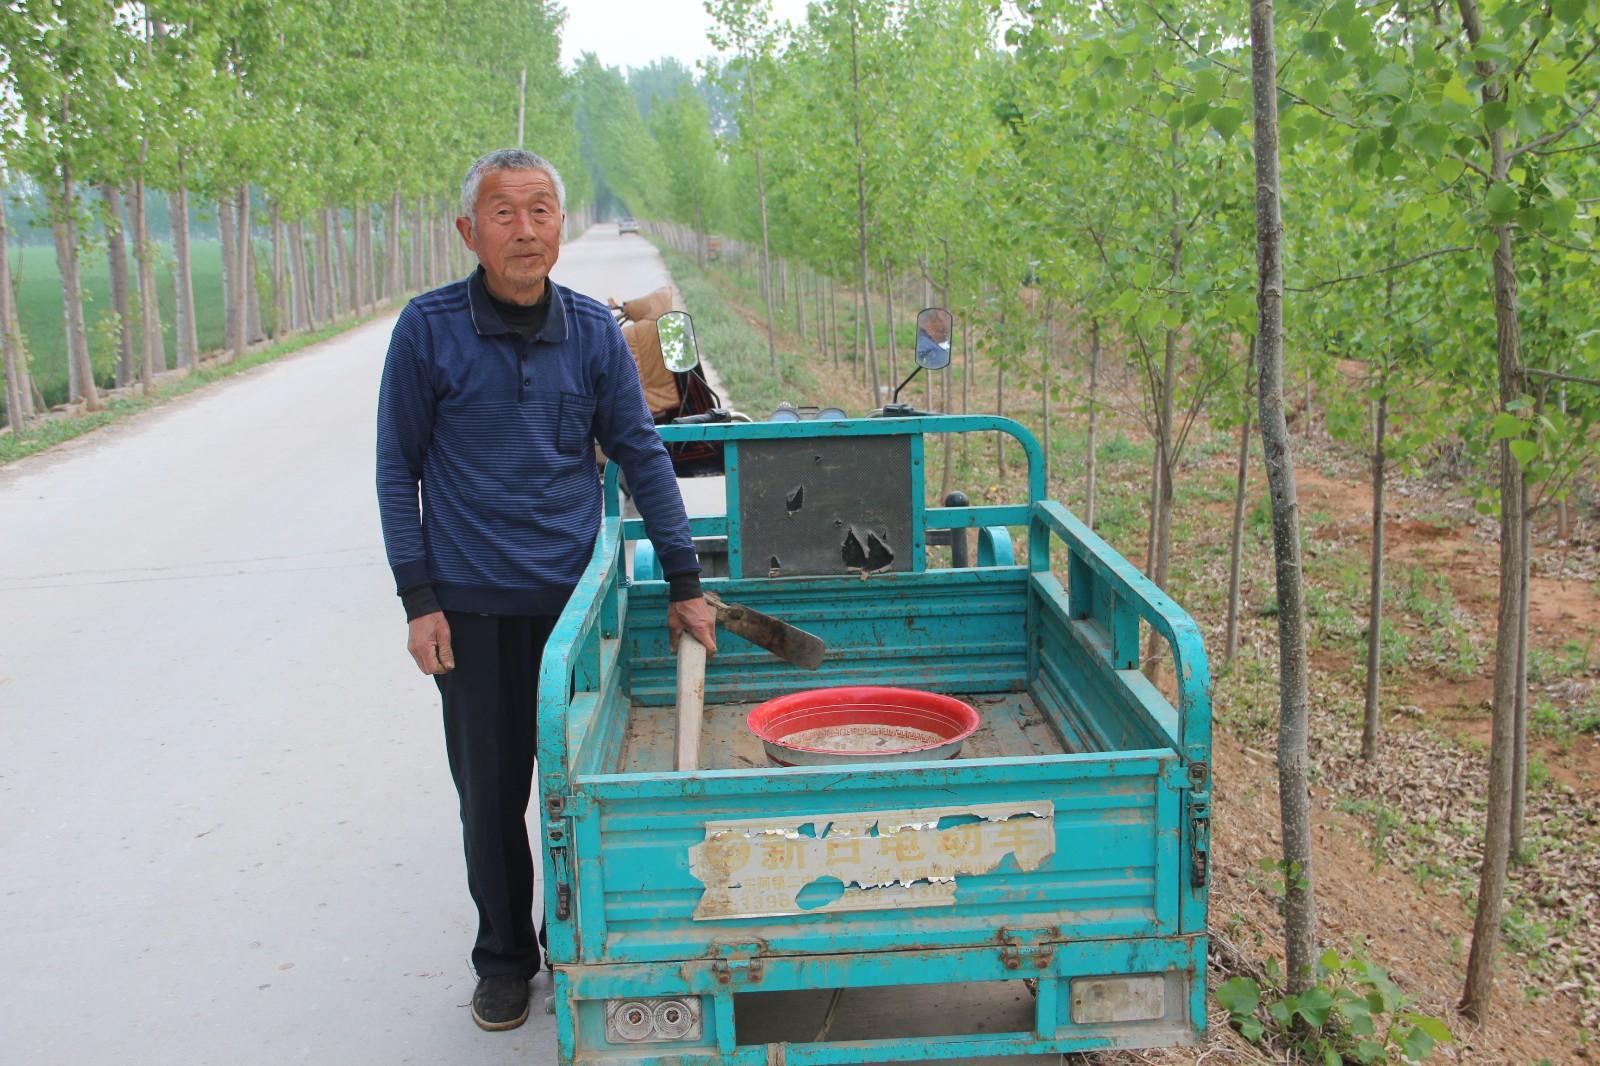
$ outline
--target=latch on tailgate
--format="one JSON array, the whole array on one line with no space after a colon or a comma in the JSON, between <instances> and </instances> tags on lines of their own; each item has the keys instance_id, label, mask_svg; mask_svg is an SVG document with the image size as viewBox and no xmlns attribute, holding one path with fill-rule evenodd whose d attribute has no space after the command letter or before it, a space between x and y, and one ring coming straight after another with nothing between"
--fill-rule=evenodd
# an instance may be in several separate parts
<instances>
[{"instance_id":1,"label":"latch on tailgate","mask_svg":"<svg viewBox=\"0 0 1600 1066\"><path fill-rule=\"evenodd\" d=\"M1192 802L1190 808L1191 886L1198 889L1206 886L1209 868L1209 805L1204 802Z\"/></svg>"},{"instance_id":2,"label":"latch on tailgate","mask_svg":"<svg viewBox=\"0 0 1600 1066\"><path fill-rule=\"evenodd\" d=\"M570 828L569 819L565 818L566 801L560 793L550 793L545 798L547 814L546 823L546 835L555 872L556 908L556 918L560 921L570 920L572 895L571 878L568 861L568 835Z\"/></svg>"}]
</instances>

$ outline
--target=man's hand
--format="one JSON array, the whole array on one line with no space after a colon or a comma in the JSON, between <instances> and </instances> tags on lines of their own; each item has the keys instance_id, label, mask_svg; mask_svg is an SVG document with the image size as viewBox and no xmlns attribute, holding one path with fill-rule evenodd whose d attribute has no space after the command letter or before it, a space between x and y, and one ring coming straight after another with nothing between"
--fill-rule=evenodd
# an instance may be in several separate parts
<instances>
[{"instance_id":1,"label":"man's hand","mask_svg":"<svg viewBox=\"0 0 1600 1066\"><path fill-rule=\"evenodd\" d=\"M449 626L443 612L438 611L415 618L409 622L408 650L421 671L428 675L440 675L448 673L455 667Z\"/></svg>"},{"instance_id":2,"label":"man's hand","mask_svg":"<svg viewBox=\"0 0 1600 1066\"><path fill-rule=\"evenodd\" d=\"M716 616L714 610L702 596L696 598L673 602L669 606L668 617L669 639L671 646L675 649L681 634L686 631L706 648L708 655L715 655L717 649L715 633L716 627Z\"/></svg>"}]
</instances>

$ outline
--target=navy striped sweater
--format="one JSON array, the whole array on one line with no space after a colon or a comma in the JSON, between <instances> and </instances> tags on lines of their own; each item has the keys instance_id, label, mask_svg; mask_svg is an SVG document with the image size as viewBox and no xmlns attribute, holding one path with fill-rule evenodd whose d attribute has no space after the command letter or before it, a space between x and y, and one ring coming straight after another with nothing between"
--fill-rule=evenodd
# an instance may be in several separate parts
<instances>
[{"instance_id":1,"label":"navy striped sweater","mask_svg":"<svg viewBox=\"0 0 1600 1066\"><path fill-rule=\"evenodd\" d=\"M501 615L552 615L560 612L590 559L601 516L601 493L593 444L619 463L667 574L699 571L673 469L647 408L634 364L618 327L602 304L555 283L545 326L530 341L509 329L490 302L479 269L473 276L412 299L396 321L382 377L377 420L377 494L386 549L398 590L431 582L443 610Z\"/></svg>"}]
</instances>

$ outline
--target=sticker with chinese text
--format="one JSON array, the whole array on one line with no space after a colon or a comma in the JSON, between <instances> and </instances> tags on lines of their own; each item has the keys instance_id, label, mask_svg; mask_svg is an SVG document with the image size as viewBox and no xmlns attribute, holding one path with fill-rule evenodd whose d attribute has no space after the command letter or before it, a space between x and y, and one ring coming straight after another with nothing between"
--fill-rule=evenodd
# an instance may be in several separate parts
<instances>
[{"instance_id":1,"label":"sticker with chinese text","mask_svg":"<svg viewBox=\"0 0 1600 1066\"><path fill-rule=\"evenodd\" d=\"M698 920L757 917L954 905L958 876L990 872L1010 857L1022 871L1032 871L1055 853L1053 803L1037 802L793 817L780 821L756 819L707 822L705 840L690 847L690 872L706 886L693 917Z\"/></svg>"}]
</instances>

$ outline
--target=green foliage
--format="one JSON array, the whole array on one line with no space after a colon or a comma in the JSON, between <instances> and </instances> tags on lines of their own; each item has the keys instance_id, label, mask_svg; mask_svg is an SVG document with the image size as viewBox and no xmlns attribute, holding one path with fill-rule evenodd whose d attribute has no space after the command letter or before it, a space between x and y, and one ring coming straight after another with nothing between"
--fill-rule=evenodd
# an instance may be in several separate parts
<instances>
[{"instance_id":1,"label":"green foliage","mask_svg":"<svg viewBox=\"0 0 1600 1066\"><path fill-rule=\"evenodd\" d=\"M1305 1061L1329 1064L1418 1062L1429 1057L1437 1045L1454 1039L1448 1027L1440 1019L1406 1010L1408 1000L1382 967L1357 954L1346 958L1330 950L1317 963L1316 983L1298 994L1287 994L1275 975L1277 966L1270 966L1265 987L1249 977L1235 976L1216 989L1217 1002L1229 1011L1232 1024L1248 1041L1289 1049Z\"/></svg>"}]
</instances>

